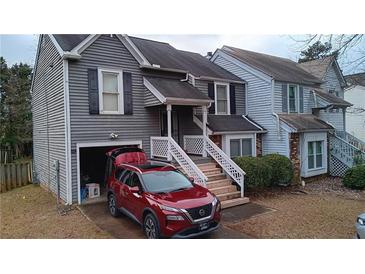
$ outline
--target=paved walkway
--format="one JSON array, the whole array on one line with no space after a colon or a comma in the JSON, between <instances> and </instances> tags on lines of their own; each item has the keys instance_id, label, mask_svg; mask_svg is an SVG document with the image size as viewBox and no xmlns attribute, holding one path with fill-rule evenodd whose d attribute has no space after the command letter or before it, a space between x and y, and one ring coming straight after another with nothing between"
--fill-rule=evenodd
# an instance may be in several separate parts
<instances>
[{"instance_id":1,"label":"paved walkway","mask_svg":"<svg viewBox=\"0 0 365 274\"><path fill-rule=\"evenodd\" d=\"M109 213L106 203L97 203L81 206L80 208L81 212L90 220L102 229L106 231L116 238L121 239L141 239L145 238L141 226L134 221L123 215L117 218L112 217ZM233 230L225 226L225 224L236 222L249 218L253 216L271 211L271 210L260 205L252 203L249 203L244 205L222 210L222 220L219 229L209 234L204 235L198 238L205 239L247 239L251 237Z\"/></svg>"}]
</instances>

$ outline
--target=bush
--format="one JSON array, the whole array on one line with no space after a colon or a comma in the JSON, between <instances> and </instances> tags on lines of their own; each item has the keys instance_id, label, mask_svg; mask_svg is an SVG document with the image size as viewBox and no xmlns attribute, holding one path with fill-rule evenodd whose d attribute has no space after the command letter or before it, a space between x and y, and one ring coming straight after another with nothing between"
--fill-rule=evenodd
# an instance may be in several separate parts
<instances>
[{"instance_id":1,"label":"bush","mask_svg":"<svg viewBox=\"0 0 365 274\"><path fill-rule=\"evenodd\" d=\"M233 160L246 172L245 181L245 186L252 189L255 188L263 188L271 185L271 177L272 173L271 166L264 161L260 158L252 157L238 157Z\"/></svg>"},{"instance_id":2,"label":"bush","mask_svg":"<svg viewBox=\"0 0 365 274\"><path fill-rule=\"evenodd\" d=\"M353 189L360 189L360 190L365 188L365 165L359 165L351 168L347 170L343 179L343 185L346 187Z\"/></svg>"},{"instance_id":3,"label":"bush","mask_svg":"<svg viewBox=\"0 0 365 274\"><path fill-rule=\"evenodd\" d=\"M291 182L294 176L294 168L292 162L285 156L277 154L269 154L262 157L265 162L271 166L272 172L271 185L289 185Z\"/></svg>"}]
</instances>

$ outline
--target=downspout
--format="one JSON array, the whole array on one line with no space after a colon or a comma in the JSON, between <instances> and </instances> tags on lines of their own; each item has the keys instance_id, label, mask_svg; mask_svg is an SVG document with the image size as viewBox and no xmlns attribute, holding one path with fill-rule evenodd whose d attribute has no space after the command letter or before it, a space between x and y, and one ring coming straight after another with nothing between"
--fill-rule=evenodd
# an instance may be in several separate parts
<instances>
[{"instance_id":1,"label":"downspout","mask_svg":"<svg viewBox=\"0 0 365 274\"><path fill-rule=\"evenodd\" d=\"M271 108L272 114L276 119L277 122L276 122L278 138L279 140L281 137L280 120L280 119L277 113L275 113L274 108L274 96L275 86L275 82L274 78L272 78L271 83Z\"/></svg>"}]
</instances>

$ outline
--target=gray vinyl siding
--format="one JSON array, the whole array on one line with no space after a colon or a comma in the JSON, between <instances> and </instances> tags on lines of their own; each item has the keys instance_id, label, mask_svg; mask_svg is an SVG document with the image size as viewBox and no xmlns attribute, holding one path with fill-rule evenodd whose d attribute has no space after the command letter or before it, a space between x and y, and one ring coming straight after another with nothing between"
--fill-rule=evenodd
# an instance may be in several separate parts
<instances>
[{"instance_id":1,"label":"gray vinyl siding","mask_svg":"<svg viewBox=\"0 0 365 274\"><path fill-rule=\"evenodd\" d=\"M161 102L146 88L144 88L145 96L145 101L144 103L146 107L161 105Z\"/></svg>"},{"instance_id":2,"label":"gray vinyl siding","mask_svg":"<svg viewBox=\"0 0 365 274\"><path fill-rule=\"evenodd\" d=\"M69 67L69 81L71 124L72 187L73 201L77 201L77 165L76 144L84 142L110 142L109 136L112 132L118 134L119 138L115 141L131 141L142 140L144 150L149 154L150 152L150 136L160 136L159 114L157 110L153 108L145 108L146 89L143 85L142 73L137 62L134 58L117 37L108 35L102 35L88 48L82 54L82 58L78 61L70 62ZM87 68L104 67L118 69L132 73L133 115L89 115L88 90Z\"/></svg>"},{"instance_id":3,"label":"gray vinyl siding","mask_svg":"<svg viewBox=\"0 0 365 274\"><path fill-rule=\"evenodd\" d=\"M287 133L281 130L281 136L278 136L276 120L272 114L271 95L271 82L266 81L247 70L233 63L221 56L218 56L213 62L247 82L247 106L248 116L265 128L267 133L263 135L263 154L276 153L288 156L288 139Z\"/></svg>"},{"instance_id":4,"label":"gray vinyl siding","mask_svg":"<svg viewBox=\"0 0 365 274\"><path fill-rule=\"evenodd\" d=\"M244 84L234 84L235 86L236 107L236 114L239 115L243 115L246 113L245 98L246 97L245 86ZM199 80L200 79L196 80L195 81L195 87L208 96L208 83L213 81Z\"/></svg>"},{"instance_id":5,"label":"gray vinyl siding","mask_svg":"<svg viewBox=\"0 0 365 274\"><path fill-rule=\"evenodd\" d=\"M340 79L340 75L338 75L334 66L336 65L334 64L330 67L329 68L323 80L324 80L324 83L320 87L328 92L331 89L333 89L337 92L339 92L339 97L344 98L344 91L341 85Z\"/></svg>"},{"instance_id":6,"label":"gray vinyl siding","mask_svg":"<svg viewBox=\"0 0 365 274\"><path fill-rule=\"evenodd\" d=\"M313 88L307 86L303 86L303 99L304 103L303 108L304 113L312 113L312 108L314 105L313 96L312 92ZM274 98L274 111L277 113L282 113L282 88L283 82L275 81ZM287 84L291 84L289 83L284 83Z\"/></svg>"},{"instance_id":7,"label":"gray vinyl siding","mask_svg":"<svg viewBox=\"0 0 365 274\"><path fill-rule=\"evenodd\" d=\"M61 57L48 35L43 35L40 41L37 65L34 77L32 95L33 134L33 150L34 172L37 181L49 188L52 192L57 193L56 171L52 168L53 161L59 160L60 197L66 202L67 196L65 149L64 91L63 78L63 62Z\"/></svg>"}]
</instances>

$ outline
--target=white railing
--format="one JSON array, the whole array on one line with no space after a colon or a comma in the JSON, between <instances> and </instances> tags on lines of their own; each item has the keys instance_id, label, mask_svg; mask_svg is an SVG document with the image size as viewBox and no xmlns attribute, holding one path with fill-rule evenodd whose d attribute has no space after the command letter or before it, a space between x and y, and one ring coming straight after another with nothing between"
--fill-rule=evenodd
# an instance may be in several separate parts
<instances>
[{"instance_id":1,"label":"white railing","mask_svg":"<svg viewBox=\"0 0 365 274\"><path fill-rule=\"evenodd\" d=\"M205 144L205 148L207 152L223 169L240 187L241 189L241 197L244 197L244 177L245 173L234 161L215 144L207 137L204 137Z\"/></svg>"},{"instance_id":2,"label":"white railing","mask_svg":"<svg viewBox=\"0 0 365 274\"><path fill-rule=\"evenodd\" d=\"M365 152L365 141L362 140L349 133L345 131L335 131L335 134L339 137L343 139L360 150L364 152Z\"/></svg>"},{"instance_id":3,"label":"white railing","mask_svg":"<svg viewBox=\"0 0 365 274\"><path fill-rule=\"evenodd\" d=\"M201 155L203 154L203 149L204 139L202 135L184 135L184 139L183 137L184 143L184 150L188 153L190 154Z\"/></svg>"},{"instance_id":4,"label":"white railing","mask_svg":"<svg viewBox=\"0 0 365 274\"><path fill-rule=\"evenodd\" d=\"M168 158L168 151L169 141L168 137L151 137L150 140L151 157L157 157Z\"/></svg>"},{"instance_id":5,"label":"white railing","mask_svg":"<svg viewBox=\"0 0 365 274\"><path fill-rule=\"evenodd\" d=\"M175 141L173 138L165 137L151 137L151 158L157 157L161 157L169 159L169 154L171 155L188 176L194 178L194 182L203 186L206 187L207 177L203 173L191 159L184 151Z\"/></svg>"},{"instance_id":6,"label":"white railing","mask_svg":"<svg viewBox=\"0 0 365 274\"><path fill-rule=\"evenodd\" d=\"M359 149L338 136L330 134L329 140L330 142L330 153L334 156L340 161L344 164L349 167L352 167L355 163L355 159L357 158L361 158L365 160L365 153L360 150Z\"/></svg>"}]
</instances>

